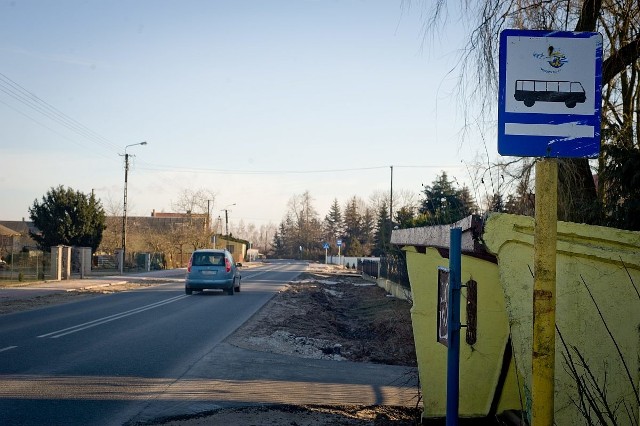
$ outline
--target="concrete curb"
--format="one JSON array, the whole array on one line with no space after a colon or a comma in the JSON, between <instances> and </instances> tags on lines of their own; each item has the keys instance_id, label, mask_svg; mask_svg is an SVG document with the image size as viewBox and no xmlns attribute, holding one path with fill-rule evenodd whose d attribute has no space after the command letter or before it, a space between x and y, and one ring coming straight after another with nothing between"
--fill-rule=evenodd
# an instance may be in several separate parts
<instances>
[{"instance_id":1,"label":"concrete curb","mask_svg":"<svg viewBox=\"0 0 640 426\"><path fill-rule=\"evenodd\" d=\"M91 285L82 287L66 289L66 292L70 292L82 290L88 290L98 288L104 288L117 285L123 285L128 283L130 281L120 281L116 282L112 282L100 284Z\"/></svg>"}]
</instances>

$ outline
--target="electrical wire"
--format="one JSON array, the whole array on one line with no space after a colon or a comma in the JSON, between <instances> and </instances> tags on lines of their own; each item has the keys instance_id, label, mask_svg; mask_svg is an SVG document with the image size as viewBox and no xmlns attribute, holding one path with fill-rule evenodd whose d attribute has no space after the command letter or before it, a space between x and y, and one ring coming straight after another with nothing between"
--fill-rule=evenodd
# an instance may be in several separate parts
<instances>
[{"instance_id":1,"label":"electrical wire","mask_svg":"<svg viewBox=\"0 0 640 426\"><path fill-rule=\"evenodd\" d=\"M317 174L338 173L373 170L388 169L389 166L356 167L352 168L328 169L306 170L249 170L227 169L191 168L184 168L166 165L160 165L139 161L137 167L139 170L158 171L166 171L184 173L206 173L223 174L246 175L279 175L302 174ZM425 169L440 168L460 168L460 166L424 165L398 166L394 165L394 168L421 168Z\"/></svg>"},{"instance_id":2,"label":"electrical wire","mask_svg":"<svg viewBox=\"0 0 640 426\"><path fill-rule=\"evenodd\" d=\"M119 152L120 148L107 139L40 98L4 74L0 72L0 91L16 101L84 138L111 151ZM386 169L390 166L379 166L331 169L307 170L246 170L224 169L190 168L154 164L145 162L139 162L138 169L153 171L164 171L184 173L205 173L247 175L260 175L323 174ZM83 147L83 145L68 138L49 126L14 106L0 99L1 103L74 144ZM426 165L393 165L398 168L421 168L425 169L436 168L443 168L447 169L458 168L460 166ZM92 151L94 153L110 160L109 156Z\"/></svg>"},{"instance_id":3,"label":"electrical wire","mask_svg":"<svg viewBox=\"0 0 640 426\"><path fill-rule=\"evenodd\" d=\"M52 105L43 100L4 74L0 72L0 90L10 97L27 107L33 110L84 138L88 139L94 143L99 145L111 151L118 151L119 147L81 123L61 111ZM34 118L21 112L25 116L50 130L53 130ZM17 108L3 102L6 105L19 112Z\"/></svg>"},{"instance_id":4,"label":"electrical wire","mask_svg":"<svg viewBox=\"0 0 640 426\"><path fill-rule=\"evenodd\" d=\"M80 147L81 149L86 147L80 143L69 138L56 130L41 122L36 119L28 114L1 100L0 102L20 114L46 129L56 134L71 143ZM94 153L106 159L110 160L114 159L112 157L98 152Z\"/></svg>"}]
</instances>

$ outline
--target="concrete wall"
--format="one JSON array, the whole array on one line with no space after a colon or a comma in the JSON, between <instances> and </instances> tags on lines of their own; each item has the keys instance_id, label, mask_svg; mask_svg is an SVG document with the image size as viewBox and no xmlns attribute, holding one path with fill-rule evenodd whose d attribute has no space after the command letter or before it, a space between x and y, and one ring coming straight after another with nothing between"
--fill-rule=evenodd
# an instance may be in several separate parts
<instances>
[{"instance_id":1,"label":"concrete wall","mask_svg":"<svg viewBox=\"0 0 640 426\"><path fill-rule=\"evenodd\" d=\"M494 263L469 256L462 256L462 284L472 279L478 283L477 316L477 342L470 346L465 339L465 329L461 330L459 412L461 417L483 417L489 414L492 407L498 413L508 409L521 409L515 369L508 346L509 330L506 310L498 275L498 266ZM444 417L446 413L447 348L436 341L437 337L438 266L448 267L448 259L441 256L436 248L419 249L413 245L405 248L413 298L412 319L424 405L423 417ZM467 320L464 308L460 319L464 325ZM465 305L466 292L463 288L462 304Z\"/></svg>"},{"instance_id":2,"label":"concrete wall","mask_svg":"<svg viewBox=\"0 0 640 426\"><path fill-rule=\"evenodd\" d=\"M580 401L575 379L571 376L567 358L570 354L574 365L580 363L577 348L591 372L595 381L606 389L606 396L620 424L633 424L639 421L637 393L640 382L639 362L640 334L640 233L573 223L558 222L557 254L556 325L569 350L565 346L556 332L555 423L559 425L587 424L574 402ZM529 406L531 375L534 219L530 217L496 214L487 219L483 238L489 250L497 255L500 275L518 370L525 383L525 407ZM589 377L587 370L579 364L576 369L577 376ZM594 301L590 296L587 287L591 291ZM619 346L620 355L613 341Z\"/></svg>"},{"instance_id":3,"label":"concrete wall","mask_svg":"<svg viewBox=\"0 0 640 426\"><path fill-rule=\"evenodd\" d=\"M378 278L372 277L366 274L361 274L362 278L368 281L375 283L379 287L383 289L393 297L413 303L413 297L410 289L405 287L400 284L396 283L385 278Z\"/></svg>"},{"instance_id":4,"label":"concrete wall","mask_svg":"<svg viewBox=\"0 0 640 426\"><path fill-rule=\"evenodd\" d=\"M396 283L385 278L377 278L370 277L369 279L376 282L377 286L383 288L386 292L390 294L394 297L402 300L406 300L412 303L413 297L411 293L411 290L405 287L400 284Z\"/></svg>"},{"instance_id":5,"label":"concrete wall","mask_svg":"<svg viewBox=\"0 0 640 426\"><path fill-rule=\"evenodd\" d=\"M375 259L373 258L351 257L340 256L334 255L327 255L327 263L331 264L340 265L348 265L351 269L355 264L356 266L359 259Z\"/></svg>"}]
</instances>

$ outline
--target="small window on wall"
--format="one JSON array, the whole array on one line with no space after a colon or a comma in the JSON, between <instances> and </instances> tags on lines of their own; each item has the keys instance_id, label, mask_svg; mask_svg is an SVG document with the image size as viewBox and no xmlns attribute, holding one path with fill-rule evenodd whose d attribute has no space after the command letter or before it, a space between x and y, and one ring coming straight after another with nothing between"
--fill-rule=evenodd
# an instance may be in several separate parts
<instances>
[{"instance_id":1,"label":"small window on wall","mask_svg":"<svg viewBox=\"0 0 640 426\"><path fill-rule=\"evenodd\" d=\"M230 252L229 253L233 254L234 252L234 246L232 245L227 245L226 249L228 249L226 250Z\"/></svg>"}]
</instances>

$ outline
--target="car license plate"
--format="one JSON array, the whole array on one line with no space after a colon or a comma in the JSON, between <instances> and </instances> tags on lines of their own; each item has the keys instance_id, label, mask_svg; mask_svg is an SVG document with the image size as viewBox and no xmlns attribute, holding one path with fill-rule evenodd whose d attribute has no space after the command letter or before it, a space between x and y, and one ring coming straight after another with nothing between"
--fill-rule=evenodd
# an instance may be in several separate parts
<instances>
[{"instance_id":1,"label":"car license plate","mask_svg":"<svg viewBox=\"0 0 640 426\"><path fill-rule=\"evenodd\" d=\"M202 271L200 272L204 275L215 275L217 271L210 271L204 270L206 271Z\"/></svg>"}]
</instances>

